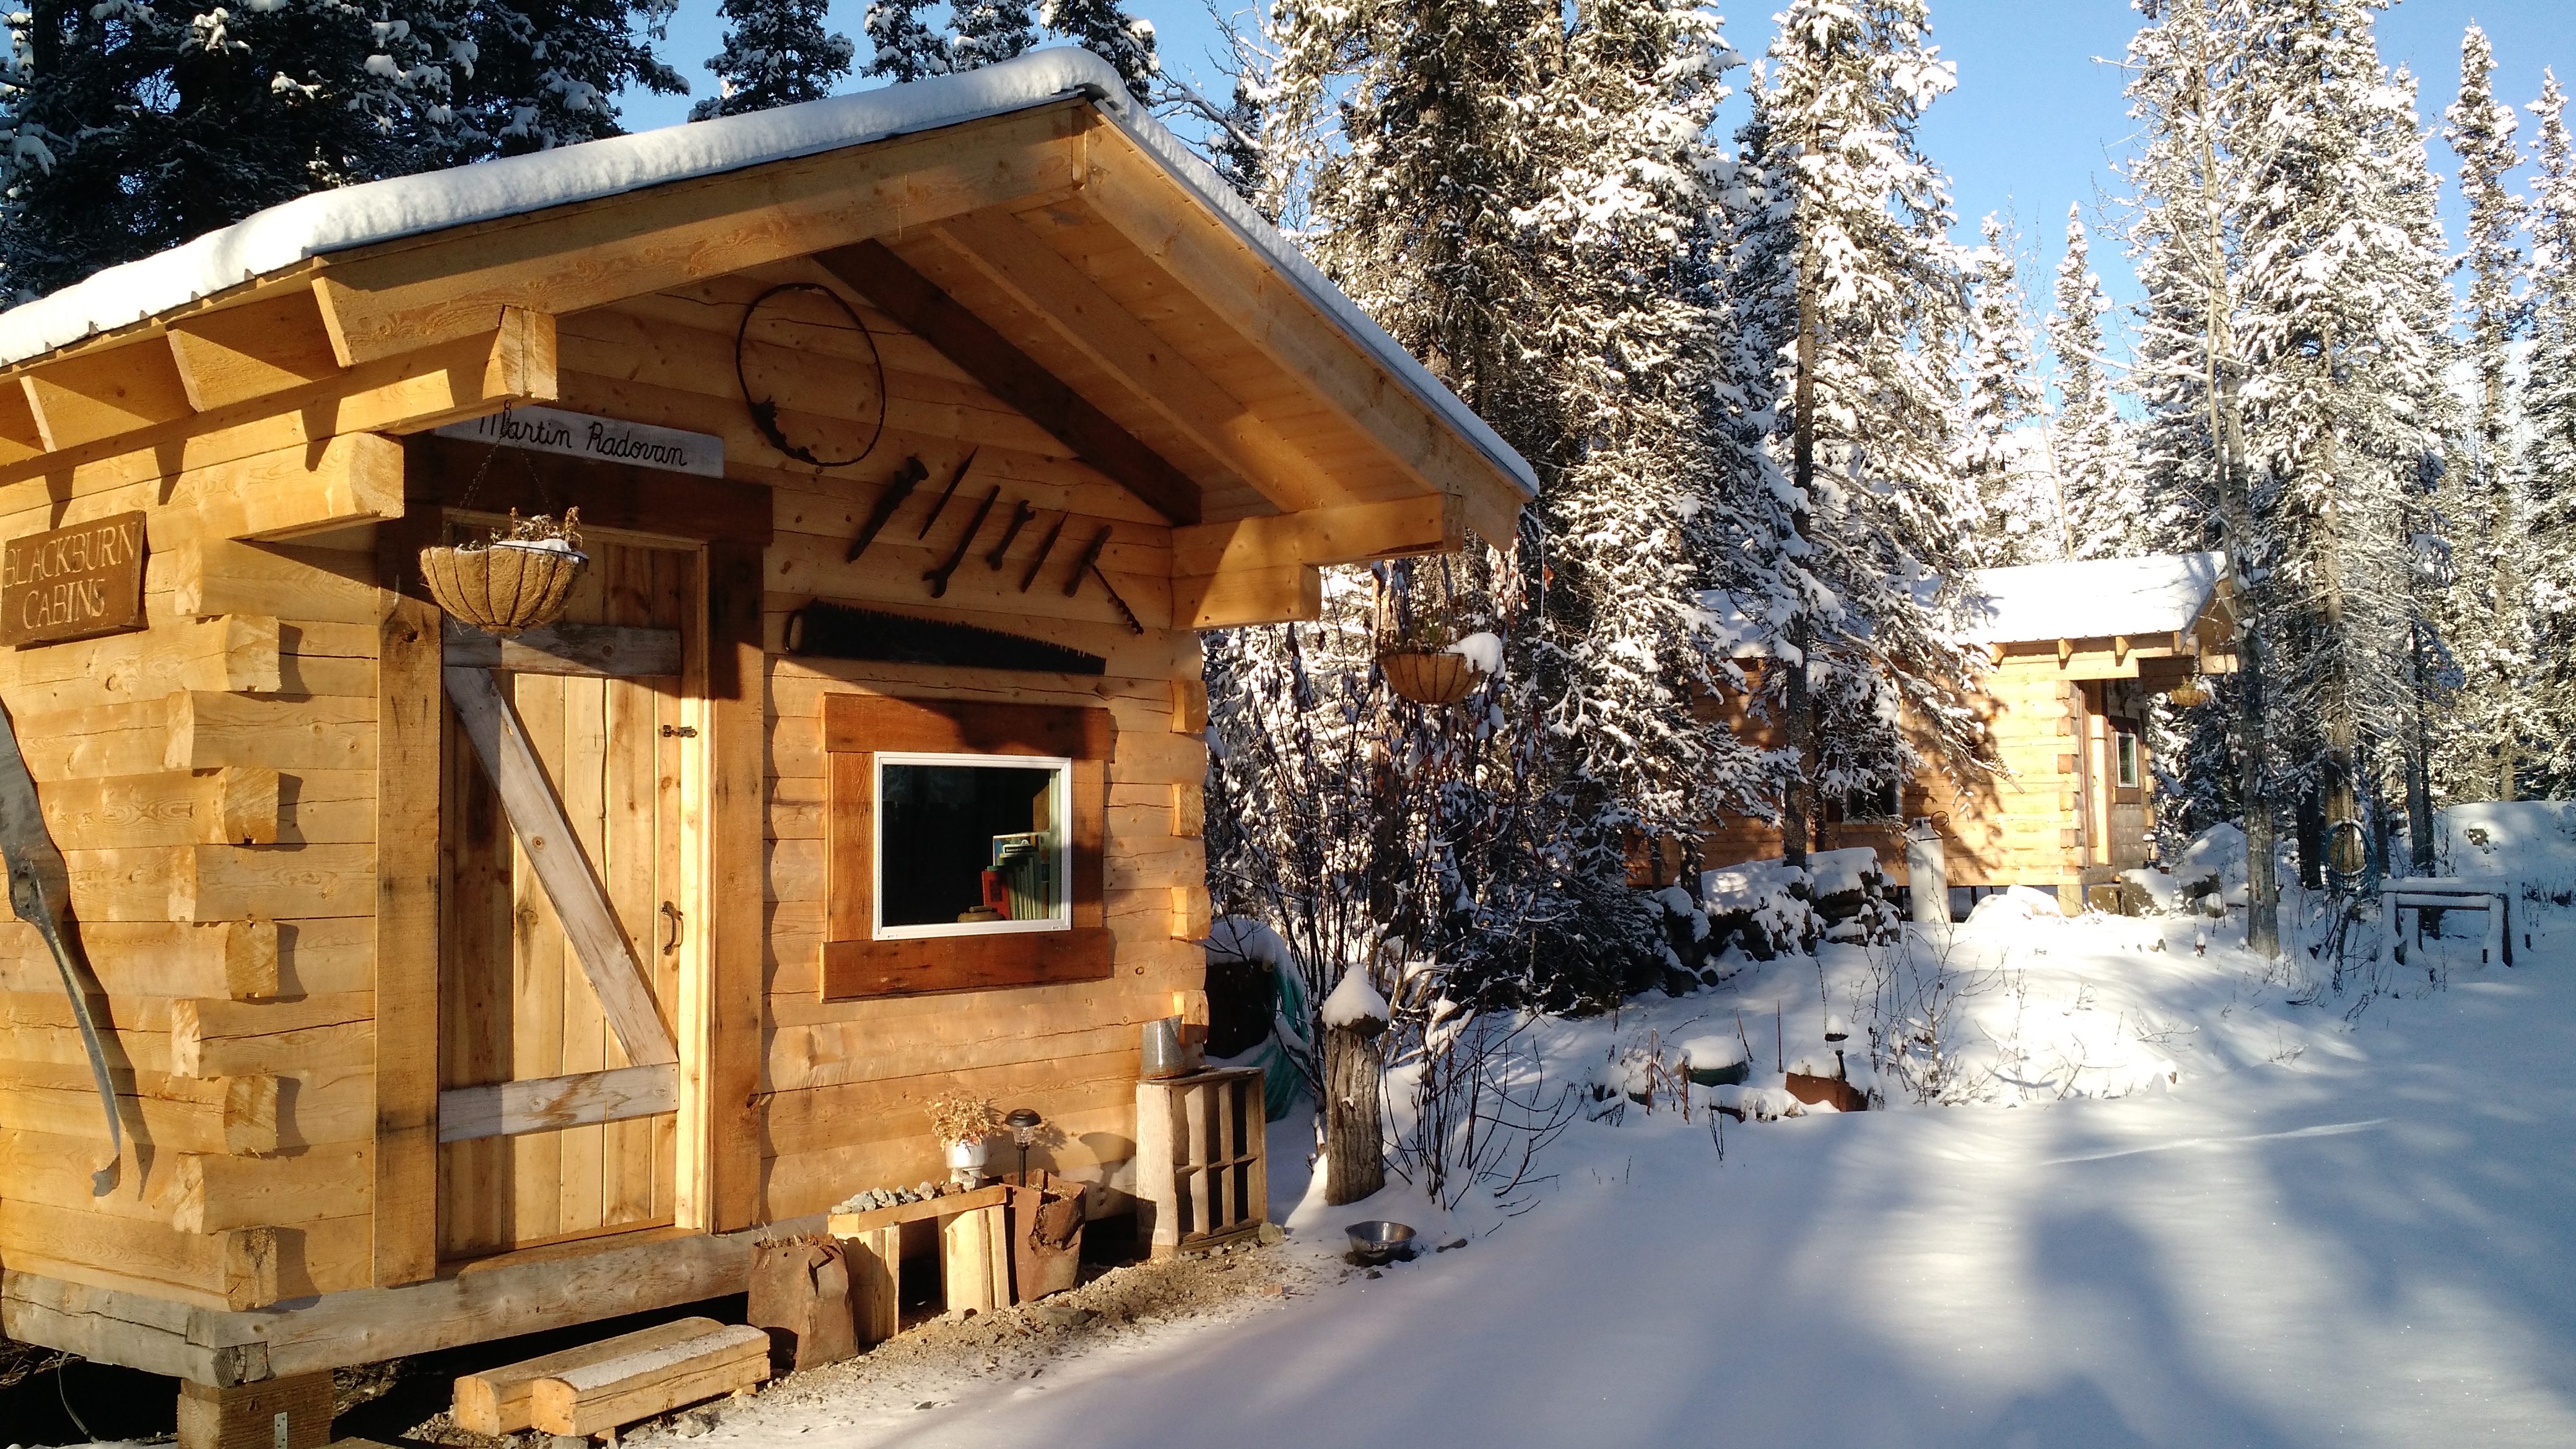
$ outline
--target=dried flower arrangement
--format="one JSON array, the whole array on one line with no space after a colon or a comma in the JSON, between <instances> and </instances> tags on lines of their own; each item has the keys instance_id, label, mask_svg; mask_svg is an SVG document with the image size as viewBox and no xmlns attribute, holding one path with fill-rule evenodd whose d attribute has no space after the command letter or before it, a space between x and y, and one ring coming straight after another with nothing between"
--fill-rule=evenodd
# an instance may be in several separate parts
<instances>
[{"instance_id":1,"label":"dried flower arrangement","mask_svg":"<svg viewBox=\"0 0 2576 1449\"><path fill-rule=\"evenodd\" d=\"M978 1141L987 1135L999 1131L1003 1125L994 1103L989 1099L958 1093L934 1098L927 1107L935 1137L946 1147Z\"/></svg>"}]
</instances>

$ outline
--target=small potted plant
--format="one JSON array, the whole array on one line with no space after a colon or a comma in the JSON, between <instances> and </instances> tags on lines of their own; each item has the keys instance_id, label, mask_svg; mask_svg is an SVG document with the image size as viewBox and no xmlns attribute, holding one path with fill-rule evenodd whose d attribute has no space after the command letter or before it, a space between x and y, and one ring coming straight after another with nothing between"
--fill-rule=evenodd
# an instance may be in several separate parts
<instances>
[{"instance_id":1,"label":"small potted plant","mask_svg":"<svg viewBox=\"0 0 2576 1449\"><path fill-rule=\"evenodd\" d=\"M1003 1122L992 1100L959 1093L937 1097L928 1106L934 1134L943 1146L953 1178L968 1189L979 1185L988 1156L985 1137L1001 1129Z\"/></svg>"},{"instance_id":2,"label":"small potted plant","mask_svg":"<svg viewBox=\"0 0 2576 1449\"><path fill-rule=\"evenodd\" d=\"M423 580L436 603L450 616L492 634L507 637L557 621L567 609L570 589L588 558L579 550L578 508L571 508L559 522L546 514L523 519L512 509L506 531L497 530L482 544L429 547L419 553Z\"/></svg>"}]
</instances>

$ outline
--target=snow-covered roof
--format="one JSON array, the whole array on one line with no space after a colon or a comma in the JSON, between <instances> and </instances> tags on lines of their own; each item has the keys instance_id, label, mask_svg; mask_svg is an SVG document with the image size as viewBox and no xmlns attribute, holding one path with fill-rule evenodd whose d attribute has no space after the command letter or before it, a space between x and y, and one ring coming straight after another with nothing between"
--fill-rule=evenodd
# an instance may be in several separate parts
<instances>
[{"instance_id":1,"label":"snow-covered roof","mask_svg":"<svg viewBox=\"0 0 2576 1449\"><path fill-rule=\"evenodd\" d=\"M1082 95L1230 225L1380 363L1534 498L1538 482L1528 463L1355 305L1166 128L1134 103L1113 67L1083 48L1053 47L973 71L738 116L716 119L302 196L164 252L104 270L72 286L0 313L0 367L165 313L314 256L983 119Z\"/></svg>"},{"instance_id":2,"label":"snow-covered roof","mask_svg":"<svg viewBox=\"0 0 2576 1449\"><path fill-rule=\"evenodd\" d=\"M2223 554L2207 552L2041 564L1975 571L1964 639L1977 643L2151 635L2189 629L2209 605L2226 570Z\"/></svg>"}]
</instances>

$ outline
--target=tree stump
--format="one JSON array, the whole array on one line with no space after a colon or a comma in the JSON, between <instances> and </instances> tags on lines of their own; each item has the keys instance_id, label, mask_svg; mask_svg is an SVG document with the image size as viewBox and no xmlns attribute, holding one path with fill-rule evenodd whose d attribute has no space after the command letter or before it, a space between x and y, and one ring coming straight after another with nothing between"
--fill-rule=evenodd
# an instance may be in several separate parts
<instances>
[{"instance_id":1,"label":"tree stump","mask_svg":"<svg viewBox=\"0 0 2576 1449\"><path fill-rule=\"evenodd\" d=\"M1384 1029L1383 1022L1363 1021L1348 1027L1328 1027L1325 1033L1325 1144L1327 1204L1337 1205L1361 1200L1385 1186L1380 1091L1382 1064L1378 1036Z\"/></svg>"}]
</instances>

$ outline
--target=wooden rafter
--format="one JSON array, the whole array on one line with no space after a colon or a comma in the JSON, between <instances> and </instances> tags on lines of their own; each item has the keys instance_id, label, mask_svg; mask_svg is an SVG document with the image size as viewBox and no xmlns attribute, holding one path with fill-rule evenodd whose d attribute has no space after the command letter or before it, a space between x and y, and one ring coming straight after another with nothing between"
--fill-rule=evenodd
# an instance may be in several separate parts
<instances>
[{"instance_id":1,"label":"wooden rafter","mask_svg":"<svg viewBox=\"0 0 2576 1449\"><path fill-rule=\"evenodd\" d=\"M1169 424L1241 476L1280 509L1291 511L1321 507L1347 495L1342 486L1274 429L1010 213L996 209L956 218L932 230L938 240L1045 324L1056 339L1114 377Z\"/></svg>"},{"instance_id":2,"label":"wooden rafter","mask_svg":"<svg viewBox=\"0 0 2576 1449\"><path fill-rule=\"evenodd\" d=\"M1030 418L1104 474L1178 525L1199 521L1199 488L1190 478L911 267L882 242L871 240L817 254L814 261L928 342L1004 402Z\"/></svg>"}]
</instances>

